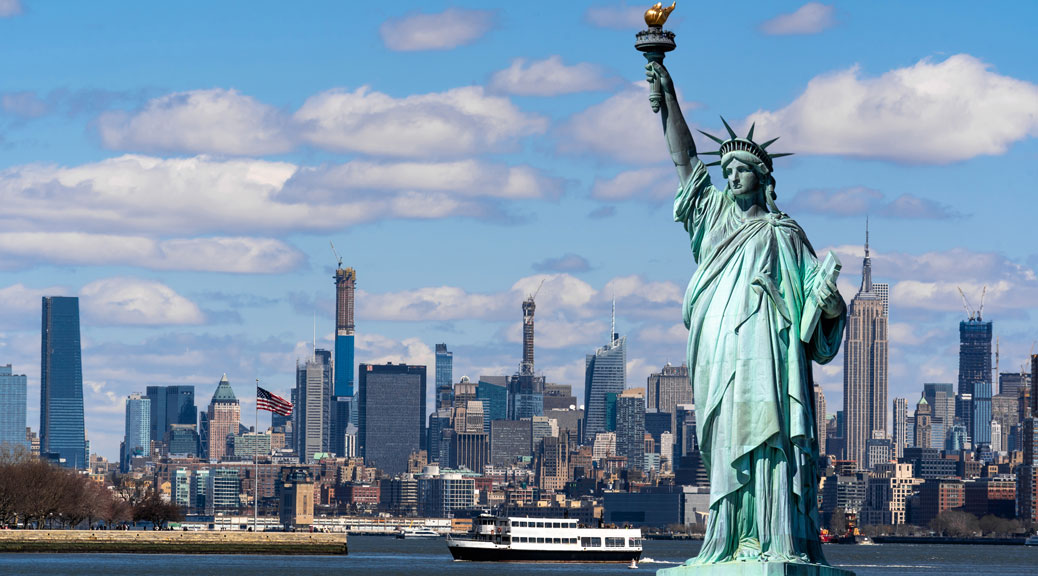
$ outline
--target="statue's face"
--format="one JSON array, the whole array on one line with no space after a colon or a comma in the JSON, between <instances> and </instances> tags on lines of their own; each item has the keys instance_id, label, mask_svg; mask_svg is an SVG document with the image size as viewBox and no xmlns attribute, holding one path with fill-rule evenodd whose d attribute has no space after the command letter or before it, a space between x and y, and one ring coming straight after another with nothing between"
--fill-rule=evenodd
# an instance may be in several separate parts
<instances>
[{"instance_id":1,"label":"statue's face","mask_svg":"<svg viewBox=\"0 0 1038 576\"><path fill-rule=\"evenodd\" d=\"M751 193L757 190L759 184L757 174L750 165L744 163L734 158L728 165L726 169L726 176L729 183L729 187L734 194L739 195Z\"/></svg>"}]
</instances>

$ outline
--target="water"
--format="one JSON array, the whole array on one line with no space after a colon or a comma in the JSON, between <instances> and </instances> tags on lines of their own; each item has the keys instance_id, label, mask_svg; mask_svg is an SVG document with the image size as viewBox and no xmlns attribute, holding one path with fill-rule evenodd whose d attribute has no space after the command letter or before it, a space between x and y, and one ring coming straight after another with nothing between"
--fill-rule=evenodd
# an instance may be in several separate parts
<instances>
[{"instance_id":1,"label":"water","mask_svg":"<svg viewBox=\"0 0 1038 576\"><path fill-rule=\"evenodd\" d=\"M102 576L157 575L170 576L211 576L246 575L254 576L355 575L405 576L413 575L504 576L564 574L627 575L652 575L657 569L674 565L695 554L700 544L674 541L645 541L643 561L635 571L621 565L558 564L489 564L452 561L444 540L409 540L372 536L350 536L350 554L344 557L320 556L147 555L89 554L0 554L0 575L37 576L63 575ZM1038 573L1038 547L1010 546L928 545L883 544L870 546L828 545L823 548L831 563L864 576L880 575L935 576L977 576L981 575L1030 576Z\"/></svg>"}]
</instances>

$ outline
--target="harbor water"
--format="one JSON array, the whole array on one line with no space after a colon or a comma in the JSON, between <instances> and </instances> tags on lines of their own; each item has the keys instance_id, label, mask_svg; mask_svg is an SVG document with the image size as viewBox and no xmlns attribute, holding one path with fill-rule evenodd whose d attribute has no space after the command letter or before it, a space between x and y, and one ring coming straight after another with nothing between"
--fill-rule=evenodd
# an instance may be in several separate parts
<instances>
[{"instance_id":1,"label":"harbor water","mask_svg":"<svg viewBox=\"0 0 1038 576\"><path fill-rule=\"evenodd\" d=\"M253 576L316 575L398 576L413 575L481 575L504 576L563 574L628 575L648 574L683 561L698 550L699 542L646 540L643 558L636 571L622 565L566 564L496 564L457 562L452 560L443 538L424 540L405 540L375 536L350 536L349 556L156 555L112 554L0 554L0 575L34 575L122 576L160 574L164 576L224 576L241 574ZM875 545L826 545L824 550L831 564L853 571L860 576L884 575L923 576L1035 575L1038 564L1038 547L1012 546L879 544Z\"/></svg>"}]
</instances>

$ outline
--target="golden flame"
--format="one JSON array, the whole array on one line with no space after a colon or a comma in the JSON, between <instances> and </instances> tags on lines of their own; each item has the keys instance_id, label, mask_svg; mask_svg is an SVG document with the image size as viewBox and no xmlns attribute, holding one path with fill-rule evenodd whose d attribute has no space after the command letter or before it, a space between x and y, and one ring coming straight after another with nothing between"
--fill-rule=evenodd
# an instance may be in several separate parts
<instances>
[{"instance_id":1,"label":"golden flame","mask_svg":"<svg viewBox=\"0 0 1038 576\"><path fill-rule=\"evenodd\" d=\"M646 11L644 17L647 26L654 27L662 27L668 18L670 13L676 8L676 1L669 7L663 7L662 2L658 2Z\"/></svg>"}]
</instances>

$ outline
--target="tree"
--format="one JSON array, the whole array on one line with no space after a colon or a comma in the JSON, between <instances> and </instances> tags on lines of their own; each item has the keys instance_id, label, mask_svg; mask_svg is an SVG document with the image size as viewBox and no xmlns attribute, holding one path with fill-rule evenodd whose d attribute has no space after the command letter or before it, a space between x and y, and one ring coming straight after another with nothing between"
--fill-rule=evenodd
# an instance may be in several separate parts
<instances>
[{"instance_id":1,"label":"tree","mask_svg":"<svg viewBox=\"0 0 1038 576\"><path fill-rule=\"evenodd\" d=\"M846 517L846 513L843 508L837 507L834 510L829 519L829 528L831 533L838 536L844 535L848 529L848 525Z\"/></svg>"},{"instance_id":2,"label":"tree","mask_svg":"<svg viewBox=\"0 0 1038 576\"><path fill-rule=\"evenodd\" d=\"M943 536L958 537L969 537L980 531L980 527L979 520L972 514L956 509L950 509L944 511L932 520L930 524L931 529Z\"/></svg>"},{"instance_id":3,"label":"tree","mask_svg":"<svg viewBox=\"0 0 1038 576\"><path fill-rule=\"evenodd\" d=\"M133 517L134 521L147 521L161 528L169 521L180 521L183 517L180 508L175 504L163 500L157 490L153 490L141 501L136 504L133 508Z\"/></svg>"}]
</instances>

